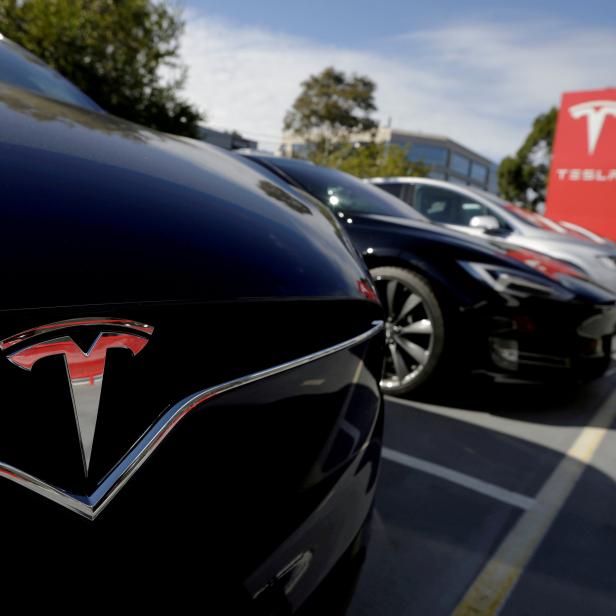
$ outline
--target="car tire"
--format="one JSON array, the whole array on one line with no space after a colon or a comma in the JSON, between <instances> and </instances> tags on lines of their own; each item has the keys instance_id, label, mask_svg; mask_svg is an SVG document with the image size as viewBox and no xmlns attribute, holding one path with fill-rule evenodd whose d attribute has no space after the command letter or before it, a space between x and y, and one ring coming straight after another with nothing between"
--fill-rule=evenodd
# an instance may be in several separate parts
<instances>
[{"instance_id":1,"label":"car tire","mask_svg":"<svg viewBox=\"0 0 616 616\"><path fill-rule=\"evenodd\" d=\"M404 395L427 387L432 384L443 363L446 337L444 311L429 281L424 277L412 271L397 267L379 267L371 270L376 288L386 313L386 361L381 386L383 392L395 395Z\"/></svg>"}]
</instances>

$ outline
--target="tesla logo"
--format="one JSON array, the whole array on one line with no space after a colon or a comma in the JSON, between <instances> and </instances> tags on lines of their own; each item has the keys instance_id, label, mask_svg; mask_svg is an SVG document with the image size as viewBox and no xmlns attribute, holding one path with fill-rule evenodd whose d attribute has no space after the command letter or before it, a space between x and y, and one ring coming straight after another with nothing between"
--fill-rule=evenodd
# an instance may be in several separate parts
<instances>
[{"instance_id":1,"label":"tesla logo","mask_svg":"<svg viewBox=\"0 0 616 616\"><path fill-rule=\"evenodd\" d=\"M146 346L149 340L141 335L125 332L111 332L105 331L100 333L89 349L85 351L80 348L70 336L62 336L28 346L13 353L7 357L13 364L29 372L36 362L44 358L63 354L68 377L81 449L85 476L88 474L99 407L107 350L111 348L127 349L135 356ZM56 323L35 328L4 340L0 344L0 349L5 349L45 332L71 327L110 324L135 330L142 334L152 334L153 328L144 324L118 319L83 319Z\"/></svg>"},{"instance_id":2,"label":"tesla logo","mask_svg":"<svg viewBox=\"0 0 616 616\"><path fill-rule=\"evenodd\" d=\"M607 116L611 116L616 117L616 100L594 100L574 105L569 108L569 113L573 119L587 118L587 144L589 156L593 154L598 142Z\"/></svg>"}]
</instances>

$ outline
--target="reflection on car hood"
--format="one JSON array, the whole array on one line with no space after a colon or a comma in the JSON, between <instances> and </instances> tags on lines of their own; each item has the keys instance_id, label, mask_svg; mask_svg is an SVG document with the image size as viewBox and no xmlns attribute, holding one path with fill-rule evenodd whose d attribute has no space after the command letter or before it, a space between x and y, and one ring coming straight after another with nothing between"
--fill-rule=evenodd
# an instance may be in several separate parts
<instances>
[{"instance_id":1,"label":"reflection on car hood","mask_svg":"<svg viewBox=\"0 0 616 616\"><path fill-rule=\"evenodd\" d=\"M417 220L413 218L402 218L371 214L369 215L364 214L360 215L354 214L352 218L357 219L363 218L367 220L378 221L399 227L403 227L411 230L430 233L435 239L439 239L447 243L455 243L460 246L485 253L496 258L502 256L503 249L501 244L490 239L470 235L465 233L428 220Z\"/></svg>"},{"instance_id":2,"label":"reflection on car hood","mask_svg":"<svg viewBox=\"0 0 616 616\"><path fill-rule=\"evenodd\" d=\"M3 169L3 242L0 250L3 261L17 264L4 271L2 308L32 306L44 302L50 305L89 304L120 301L219 300L252 297L358 297L358 281L367 275L364 268L346 246L339 225L309 203L302 201L218 148L152 131L110 116L59 103L13 87L0 84L0 163Z\"/></svg>"}]
</instances>

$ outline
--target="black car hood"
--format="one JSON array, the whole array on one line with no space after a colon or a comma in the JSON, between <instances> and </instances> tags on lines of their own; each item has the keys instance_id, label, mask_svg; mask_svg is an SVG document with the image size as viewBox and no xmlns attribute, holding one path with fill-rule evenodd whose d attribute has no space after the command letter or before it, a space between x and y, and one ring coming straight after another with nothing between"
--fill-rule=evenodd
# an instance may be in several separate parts
<instances>
[{"instance_id":1,"label":"black car hood","mask_svg":"<svg viewBox=\"0 0 616 616\"><path fill-rule=\"evenodd\" d=\"M0 309L29 307L153 301L220 300L262 297L361 297L359 280L365 277L365 271L345 245L337 222L215 147L158 133L106 115L62 104L13 87L0 84L0 163L2 167L2 254L4 292Z\"/></svg>"}]
</instances>

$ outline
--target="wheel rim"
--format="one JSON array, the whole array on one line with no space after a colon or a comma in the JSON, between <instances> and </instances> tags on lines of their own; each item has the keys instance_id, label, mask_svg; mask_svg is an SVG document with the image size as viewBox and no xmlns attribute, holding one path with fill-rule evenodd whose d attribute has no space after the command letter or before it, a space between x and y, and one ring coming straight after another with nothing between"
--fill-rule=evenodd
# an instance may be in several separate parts
<instances>
[{"instance_id":1,"label":"wheel rim","mask_svg":"<svg viewBox=\"0 0 616 616\"><path fill-rule=\"evenodd\" d=\"M386 338L386 358L383 378L380 386L386 390L398 389L406 386L419 377L429 360L434 344L433 319L429 309L421 295L414 289L397 279L378 276L375 282L387 315L385 326Z\"/></svg>"}]
</instances>

